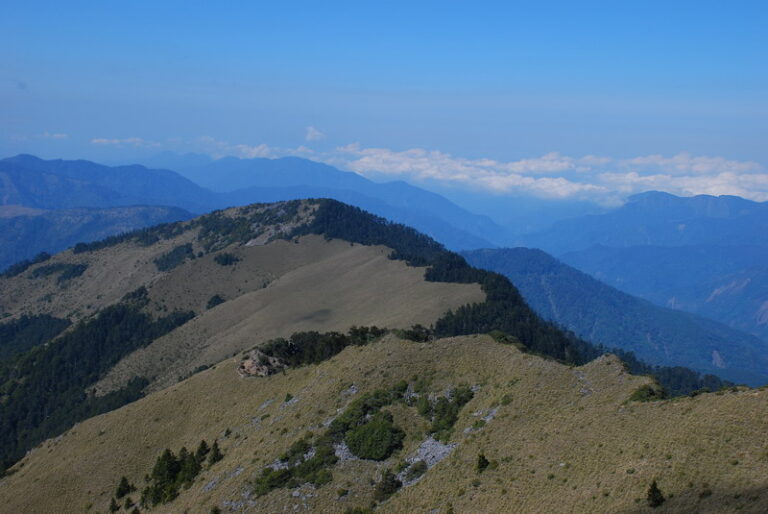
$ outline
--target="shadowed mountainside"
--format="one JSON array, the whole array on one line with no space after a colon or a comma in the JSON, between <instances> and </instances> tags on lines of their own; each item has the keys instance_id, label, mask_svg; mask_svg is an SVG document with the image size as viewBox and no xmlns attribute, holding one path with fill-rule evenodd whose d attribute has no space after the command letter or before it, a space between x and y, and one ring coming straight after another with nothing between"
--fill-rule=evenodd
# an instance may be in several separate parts
<instances>
[{"instance_id":1,"label":"shadowed mountainside","mask_svg":"<svg viewBox=\"0 0 768 514\"><path fill-rule=\"evenodd\" d=\"M504 274L514 283L531 307L541 316L575 332L579 336L598 344L633 352L640 358L650 363L668 366L684 365L706 373L712 373L733 381L759 385L768 382L768 345L757 338L704 318L687 313L660 307L617 290L559 261L540 250L521 248L470 251L462 254L471 265Z\"/></svg>"}]
</instances>

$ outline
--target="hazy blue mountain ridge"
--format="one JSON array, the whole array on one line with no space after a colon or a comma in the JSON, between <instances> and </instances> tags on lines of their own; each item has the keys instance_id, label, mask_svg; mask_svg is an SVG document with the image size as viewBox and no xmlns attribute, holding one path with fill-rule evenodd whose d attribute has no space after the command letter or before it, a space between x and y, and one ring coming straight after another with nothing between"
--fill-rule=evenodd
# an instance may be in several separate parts
<instances>
[{"instance_id":1,"label":"hazy blue mountain ridge","mask_svg":"<svg viewBox=\"0 0 768 514\"><path fill-rule=\"evenodd\" d=\"M714 374L733 381L759 385L768 383L768 344L753 336L733 329L720 323L685 312L663 308L615 289L561 262L540 250L524 248L478 250L462 253L470 265L498 272L508 277L518 288L528 304L541 316L571 330L579 336L598 344L634 352L640 358L652 364L668 366L687 366L701 372Z\"/></svg>"},{"instance_id":2,"label":"hazy blue mountain ridge","mask_svg":"<svg viewBox=\"0 0 768 514\"><path fill-rule=\"evenodd\" d=\"M247 191L259 191L263 193L267 188L281 188L300 187L314 196L313 191L317 191L325 196L350 203L396 221L405 223L407 218L415 221L414 227L430 235L444 232L430 227L428 219L439 219L464 233L463 237L469 246L463 246L459 241L453 242L438 236L437 239L453 249L480 247L466 236L471 234L479 240L489 241L493 245L503 244L507 238L507 231L487 217L471 213L440 195L401 181L375 182L355 173L341 170L326 164L296 157L240 159L233 157L226 157L205 165L179 170L183 175L204 187L222 193L229 193L238 203L248 198ZM294 196L274 200L299 198ZM386 209L380 208L384 204L388 205ZM408 217L403 217L405 212L409 213Z\"/></svg>"},{"instance_id":3,"label":"hazy blue mountain ridge","mask_svg":"<svg viewBox=\"0 0 768 514\"><path fill-rule=\"evenodd\" d=\"M665 193L652 191L630 197L623 206L603 214L583 216L557 222L548 229L525 237L526 246L541 248L556 255L583 250L596 246L623 248L632 246L743 245L768 246L768 204L749 201L740 197L702 195L691 197L678 197Z\"/></svg>"},{"instance_id":4,"label":"hazy blue mountain ridge","mask_svg":"<svg viewBox=\"0 0 768 514\"><path fill-rule=\"evenodd\" d=\"M30 258L43 251L50 253L59 252L79 242L89 242L103 239L109 236L153 225L184 220L192 218L192 214L180 208L157 206L129 206L103 209L83 208L55 210L36 215L29 215L0 218L0 272L15 262Z\"/></svg>"},{"instance_id":5,"label":"hazy blue mountain ridge","mask_svg":"<svg viewBox=\"0 0 768 514\"><path fill-rule=\"evenodd\" d=\"M83 160L45 160L29 155L19 155L0 161L0 174L9 177L2 186L2 204L13 203L49 209L81 207L109 207L133 205L160 205L180 207L195 213L206 212L218 206L221 202L216 195L174 172L169 170L151 170L139 165L111 167ZM12 186L18 193L13 201L5 200L5 191Z\"/></svg>"},{"instance_id":6,"label":"hazy blue mountain ridge","mask_svg":"<svg viewBox=\"0 0 768 514\"><path fill-rule=\"evenodd\" d=\"M49 211L42 217L14 217L3 220L6 249L0 252L0 269L18 260L27 259L42 251L56 251L80 241L92 241L127 230L188 217L190 212L197 214L231 206L312 197L327 197L353 204L390 220L412 226L436 239L451 249L477 248L495 246L496 241L482 237L482 233L497 235L504 231L487 218L471 214L438 195L400 182L377 184L353 173L341 171L326 165L297 158L255 160L264 170L254 174L252 160L224 159L210 164L220 167L206 173L215 173L233 166L231 175L224 175L227 181L246 170L246 174L238 185L252 184L229 192L215 192L200 186L174 171L150 169L140 165L107 166L83 160L44 160L27 154L0 160L0 205L29 207ZM105 209L140 205L178 207L184 211L157 215L156 211L142 217L135 208L128 219L121 221L104 211L105 223L95 223L92 214L68 212L74 209ZM187 157L186 162L204 162L200 155Z\"/></svg>"}]
</instances>

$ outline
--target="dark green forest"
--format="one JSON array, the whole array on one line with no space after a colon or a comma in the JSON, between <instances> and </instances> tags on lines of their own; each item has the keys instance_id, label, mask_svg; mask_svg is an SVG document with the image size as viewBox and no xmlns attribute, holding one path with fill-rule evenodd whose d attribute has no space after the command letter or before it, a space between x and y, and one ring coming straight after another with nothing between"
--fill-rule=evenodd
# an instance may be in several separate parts
<instances>
[{"instance_id":1,"label":"dark green forest","mask_svg":"<svg viewBox=\"0 0 768 514\"><path fill-rule=\"evenodd\" d=\"M0 361L21 353L52 339L71 324L68 320L57 318L48 315L24 316L0 325Z\"/></svg>"},{"instance_id":2,"label":"dark green forest","mask_svg":"<svg viewBox=\"0 0 768 514\"><path fill-rule=\"evenodd\" d=\"M278 338L269 341L260 348L265 355L278 358L289 367L296 367L308 364L317 364L334 356L348 346L355 345L359 346L367 344L384 335L388 331L375 327L352 327L347 334L332 332L321 333L314 331L293 333L288 339Z\"/></svg>"},{"instance_id":3,"label":"dark green forest","mask_svg":"<svg viewBox=\"0 0 768 514\"><path fill-rule=\"evenodd\" d=\"M85 391L124 356L174 329L193 317L192 312L176 312L155 321L140 310L145 300L141 294L139 299L125 302L104 309L91 319L83 321L49 345L37 346L28 351L0 363L0 469L5 469L23 456L26 451L47 438L64 431L80 420L114 409L139 398L147 381L137 377L125 388L101 397L87 395Z\"/></svg>"}]
</instances>

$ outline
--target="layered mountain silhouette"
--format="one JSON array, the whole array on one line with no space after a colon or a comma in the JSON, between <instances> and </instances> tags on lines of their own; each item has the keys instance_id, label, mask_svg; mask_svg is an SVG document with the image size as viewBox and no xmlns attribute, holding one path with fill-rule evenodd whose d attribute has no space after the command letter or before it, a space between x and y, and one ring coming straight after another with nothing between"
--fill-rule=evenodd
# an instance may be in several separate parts
<instances>
[{"instance_id":1,"label":"layered mountain silhouette","mask_svg":"<svg viewBox=\"0 0 768 514\"><path fill-rule=\"evenodd\" d=\"M461 253L471 265L503 274L514 283L530 306L541 316L595 343L632 352L649 363L668 366L689 366L701 372L713 373L733 381L759 385L768 382L768 344L756 337L711 320L685 312L661 307L613 288L559 261L541 250L522 248L479 250Z\"/></svg>"},{"instance_id":2,"label":"layered mountain silhouette","mask_svg":"<svg viewBox=\"0 0 768 514\"><path fill-rule=\"evenodd\" d=\"M687 311L716 320L735 328L768 340L768 284L765 277L768 273L768 204L731 196L709 196L681 197L659 192L650 192L632 197L624 206L604 214L581 217L559 222L549 229L526 237L525 246L539 247L555 255L567 263L621 290L651 301L658 305Z\"/></svg>"},{"instance_id":3,"label":"layered mountain silhouette","mask_svg":"<svg viewBox=\"0 0 768 514\"><path fill-rule=\"evenodd\" d=\"M219 193L228 193L233 205L257 201L275 201L314 197L328 197L360 207L381 216L416 228L454 249L476 248L482 240L497 244L505 239L505 230L486 217L470 213L439 195L400 181L377 183L352 172L346 172L325 164L297 157L240 159L233 157L226 157L201 166L186 168L179 171L192 181Z\"/></svg>"},{"instance_id":4,"label":"layered mountain silhouette","mask_svg":"<svg viewBox=\"0 0 768 514\"><path fill-rule=\"evenodd\" d=\"M147 168L139 165L105 166L88 161L44 160L27 154L0 160L0 205L55 211L65 209L152 206L176 207L197 214L230 206L313 197L334 198L363 208L388 219L415 227L453 249L488 247L503 239L504 230L486 218L469 213L440 196L401 182L377 184L353 173L343 172L332 167L299 158L242 160L230 158L212 162L190 174L204 184L216 186L217 192L207 189L173 171ZM17 220L12 252L0 261L0 270L14 260L30 258L42 251L53 252L63 248L60 243L45 244L45 239L31 236L21 229L33 221ZM47 212L48 220L58 217L72 223L70 232L75 233L85 242L133 228L168 220L144 215L148 223L141 225L138 217L132 225L125 220L115 223L111 230L105 224L93 229L65 213L57 214ZM187 215L175 210L176 221ZM224 191L223 182L234 184ZM191 157L187 162L202 162Z\"/></svg>"}]
</instances>

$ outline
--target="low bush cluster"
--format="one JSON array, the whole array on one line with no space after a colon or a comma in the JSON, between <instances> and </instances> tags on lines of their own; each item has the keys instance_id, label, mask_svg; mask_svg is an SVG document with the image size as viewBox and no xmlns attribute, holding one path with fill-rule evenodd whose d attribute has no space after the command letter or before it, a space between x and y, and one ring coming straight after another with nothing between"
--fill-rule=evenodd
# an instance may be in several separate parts
<instances>
[{"instance_id":1,"label":"low bush cluster","mask_svg":"<svg viewBox=\"0 0 768 514\"><path fill-rule=\"evenodd\" d=\"M393 424L391 414L381 411L382 408L401 398L408 384L402 381L389 390L382 389L363 395L352 402L329 426L325 433L318 437L309 435L294 443L280 458L281 465L265 467L252 483L255 496L262 496L275 489L296 487L303 483L309 482L318 487L333 480L330 468L338 462L334 445L344 442L348 445L353 454L360 458L376 460L384 460L403 445L404 432Z\"/></svg>"},{"instance_id":2,"label":"low bush cluster","mask_svg":"<svg viewBox=\"0 0 768 514\"><path fill-rule=\"evenodd\" d=\"M222 266L229 266L233 265L241 260L241 259L231 253L223 252L225 253L220 253L214 256L214 261L218 264Z\"/></svg>"},{"instance_id":3,"label":"low bush cluster","mask_svg":"<svg viewBox=\"0 0 768 514\"><path fill-rule=\"evenodd\" d=\"M445 442L450 438L452 431L454 425L458 419L458 415L462 407L472 399L474 394L470 388L466 385L460 385L452 390L449 395L450 399L442 395L434 401L430 401L424 394L416 402L417 410L420 414L432 422L430 432L435 439Z\"/></svg>"},{"instance_id":4,"label":"low bush cluster","mask_svg":"<svg viewBox=\"0 0 768 514\"><path fill-rule=\"evenodd\" d=\"M168 271L173 269L184 263L186 259L195 257L191 243L177 246L170 251L153 260L156 266L159 271Z\"/></svg>"}]
</instances>

